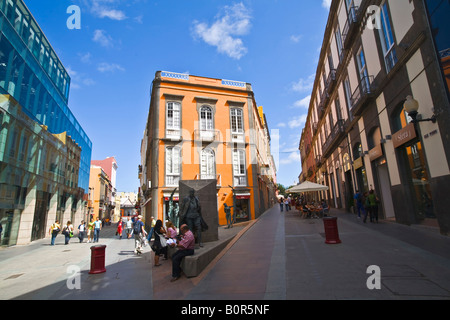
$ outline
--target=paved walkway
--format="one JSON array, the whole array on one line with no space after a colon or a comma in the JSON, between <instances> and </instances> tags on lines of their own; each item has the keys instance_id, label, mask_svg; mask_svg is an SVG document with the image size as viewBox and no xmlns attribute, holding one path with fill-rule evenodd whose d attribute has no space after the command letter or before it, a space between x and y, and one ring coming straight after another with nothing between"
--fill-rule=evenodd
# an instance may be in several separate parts
<instances>
[{"instance_id":1,"label":"paved walkway","mask_svg":"<svg viewBox=\"0 0 450 320\"><path fill-rule=\"evenodd\" d=\"M217 259L198 277L189 279L184 277L171 284L171 261L161 260L162 267L152 267L153 255L148 246L144 250L144 254L138 257L134 255L134 240L118 239L114 236L115 228L110 226L102 230L100 244L106 244L106 273L90 276L90 244L80 244L75 237L68 246L63 245L63 236L58 236L57 245L52 247L49 239L39 240L27 246L0 249L0 299L64 299L69 300L86 299L119 300L282 300L318 299L323 300L368 299L450 299L450 238L438 234L435 230L419 227L409 227L390 222L364 223L352 214L336 210L331 214L338 217L339 236L343 243L335 245L326 244L322 219L301 219L298 211L280 212L276 205L253 223L228 230L221 228L219 232L237 233L237 237ZM367 281L371 274L367 273L368 266L377 265L381 270L380 289L368 290ZM76 284L79 279L80 289L69 290L70 285ZM79 278L71 279L74 270L79 270Z\"/></svg>"}]
</instances>

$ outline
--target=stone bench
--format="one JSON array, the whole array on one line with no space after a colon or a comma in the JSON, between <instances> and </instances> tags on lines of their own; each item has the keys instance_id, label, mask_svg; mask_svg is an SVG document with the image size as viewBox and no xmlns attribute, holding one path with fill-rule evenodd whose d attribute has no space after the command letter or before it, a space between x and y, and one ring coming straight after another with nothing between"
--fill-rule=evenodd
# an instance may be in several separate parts
<instances>
[{"instance_id":1,"label":"stone bench","mask_svg":"<svg viewBox=\"0 0 450 320\"><path fill-rule=\"evenodd\" d=\"M184 257L181 264L181 268L184 274L188 277L195 277L199 275L219 254L231 241L234 237L230 238L206 243L205 242L203 248L196 247L194 251L194 255ZM169 247L168 250L168 257L170 258L178 249Z\"/></svg>"}]
</instances>

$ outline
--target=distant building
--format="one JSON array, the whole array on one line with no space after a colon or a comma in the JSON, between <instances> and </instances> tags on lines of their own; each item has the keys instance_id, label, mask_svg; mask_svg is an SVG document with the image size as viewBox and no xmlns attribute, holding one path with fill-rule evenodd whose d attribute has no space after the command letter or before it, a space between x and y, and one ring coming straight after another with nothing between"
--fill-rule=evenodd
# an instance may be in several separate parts
<instances>
[{"instance_id":1,"label":"distant building","mask_svg":"<svg viewBox=\"0 0 450 320\"><path fill-rule=\"evenodd\" d=\"M64 224L69 220L76 224L85 218L89 181L89 175L92 143L68 107L70 77L47 39L30 12L22 0L0 0L0 200L0 221L3 227L1 238L1 245L27 244L32 241L46 237L50 226L57 220Z\"/></svg>"},{"instance_id":2,"label":"distant building","mask_svg":"<svg viewBox=\"0 0 450 320\"><path fill-rule=\"evenodd\" d=\"M120 208L116 207L116 196L117 192L116 185L116 179L118 166L115 157L109 157L103 160L91 160L91 166L101 167L107 177L109 183L109 187L108 192L105 191L106 198L102 202L103 209L102 214L103 216L113 220L113 221L117 221L119 213ZM96 187L90 184L91 189ZM93 180L91 178L90 182Z\"/></svg>"},{"instance_id":3,"label":"distant building","mask_svg":"<svg viewBox=\"0 0 450 320\"><path fill-rule=\"evenodd\" d=\"M105 219L111 219L114 214L110 207L112 194L112 185L109 177L101 166L91 165L90 174L90 180L89 187L90 191L89 196L89 219L91 218L95 220L98 217L100 220ZM115 207L115 201L114 204Z\"/></svg>"},{"instance_id":4,"label":"distant building","mask_svg":"<svg viewBox=\"0 0 450 320\"><path fill-rule=\"evenodd\" d=\"M333 0L326 28L306 123L301 136L300 147L302 166L301 181L308 180L329 186L329 192L321 194L335 207L349 209L354 206L353 196L357 190L364 192L374 189L380 200L379 214L382 218L391 219L404 224L425 224L438 226L442 234L450 234L450 172L449 168L450 152L450 113L448 83L448 49L450 45L449 1L397 0L369 1L353 0ZM437 119L418 122L413 121L414 113L404 107L409 95L419 104L418 119Z\"/></svg>"}]
</instances>

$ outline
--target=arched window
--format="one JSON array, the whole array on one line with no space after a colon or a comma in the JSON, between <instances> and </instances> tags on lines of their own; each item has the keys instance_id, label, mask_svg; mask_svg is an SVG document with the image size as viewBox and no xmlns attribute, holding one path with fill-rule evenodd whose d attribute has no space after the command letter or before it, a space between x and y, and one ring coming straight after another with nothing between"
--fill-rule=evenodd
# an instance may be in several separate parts
<instances>
[{"instance_id":1,"label":"arched window","mask_svg":"<svg viewBox=\"0 0 450 320\"><path fill-rule=\"evenodd\" d=\"M379 145L381 140L381 132L379 127L375 128L375 130L374 128L368 136L368 146L369 150L370 150Z\"/></svg>"},{"instance_id":2,"label":"arched window","mask_svg":"<svg viewBox=\"0 0 450 320\"><path fill-rule=\"evenodd\" d=\"M213 118L213 114L212 109L208 106L202 106L200 110L200 130L203 131L210 131L214 129Z\"/></svg>"},{"instance_id":3,"label":"arched window","mask_svg":"<svg viewBox=\"0 0 450 320\"><path fill-rule=\"evenodd\" d=\"M231 127L232 133L242 133L244 132L243 123L243 113L242 109L238 108L232 108L230 109L231 115Z\"/></svg>"},{"instance_id":4,"label":"arched window","mask_svg":"<svg viewBox=\"0 0 450 320\"><path fill-rule=\"evenodd\" d=\"M353 160L355 160L361 157L362 155L362 147L361 143L358 143L354 146L353 151Z\"/></svg>"},{"instance_id":5,"label":"arched window","mask_svg":"<svg viewBox=\"0 0 450 320\"><path fill-rule=\"evenodd\" d=\"M169 102L167 105L167 121L166 126L167 124L167 129L174 130L179 130L181 122L180 121L180 113L181 107L180 103L174 102Z\"/></svg>"}]
</instances>

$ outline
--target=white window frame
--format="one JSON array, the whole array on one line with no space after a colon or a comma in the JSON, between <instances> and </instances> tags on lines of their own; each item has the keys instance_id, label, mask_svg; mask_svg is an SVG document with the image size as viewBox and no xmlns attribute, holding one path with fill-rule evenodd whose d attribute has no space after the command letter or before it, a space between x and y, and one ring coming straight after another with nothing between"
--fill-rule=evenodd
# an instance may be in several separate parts
<instances>
[{"instance_id":1,"label":"white window frame","mask_svg":"<svg viewBox=\"0 0 450 320\"><path fill-rule=\"evenodd\" d=\"M233 168L234 186L246 186L247 184L247 173L245 157L245 150L243 149L237 149L233 150Z\"/></svg>"},{"instance_id":2,"label":"white window frame","mask_svg":"<svg viewBox=\"0 0 450 320\"><path fill-rule=\"evenodd\" d=\"M242 108L231 108L230 111L231 126L230 126L232 134L243 134L244 132L244 123L243 112Z\"/></svg>"},{"instance_id":3,"label":"white window frame","mask_svg":"<svg viewBox=\"0 0 450 320\"><path fill-rule=\"evenodd\" d=\"M209 148L206 148L201 151L201 154L200 175L201 179L216 179L216 167L215 154L214 150L213 150Z\"/></svg>"},{"instance_id":4,"label":"white window frame","mask_svg":"<svg viewBox=\"0 0 450 320\"><path fill-rule=\"evenodd\" d=\"M369 76L367 67L367 63L363 48L362 47L358 50L357 59L358 70L360 83L361 85L364 80L365 87L364 89L360 86L361 95L363 95L363 93L367 93L370 92L370 87Z\"/></svg>"},{"instance_id":5,"label":"white window frame","mask_svg":"<svg viewBox=\"0 0 450 320\"><path fill-rule=\"evenodd\" d=\"M181 148L175 146L171 147L166 147L165 154L166 162L165 169L166 174L165 181L166 186L178 186L180 181L181 173Z\"/></svg>"},{"instance_id":6,"label":"white window frame","mask_svg":"<svg viewBox=\"0 0 450 320\"><path fill-rule=\"evenodd\" d=\"M205 105L200 108L200 130L203 131L213 131L214 129L214 124L213 111L211 107L206 105Z\"/></svg>"},{"instance_id":7,"label":"white window frame","mask_svg":"<svg viewBox=\"0 0 450 320\"><path fill-rule=\"evenodd\" d=\"M169 101L166 105L166 136L169 137L180 137L181 135L181 103L176 101Z\"/></svg>"},{"instance_id":8,"label":"white window frame","mask_svg":"<svg viewBox=\"0 0 450 320\"><path fill-rule=\"evenodd\" d=\"M394 46L395 46L394 32L393 31L392 24L390 20L390 15L387 7L387 3L385 1L380 7L380 12L381 28L379 28L379 34L382 46L383 54L387 73L389 73L398 61L398 60ZM389 30L387 29L387 25L389 25ZM388 62L391 61L392 65Z\"/></svg>"}]
</instances>

